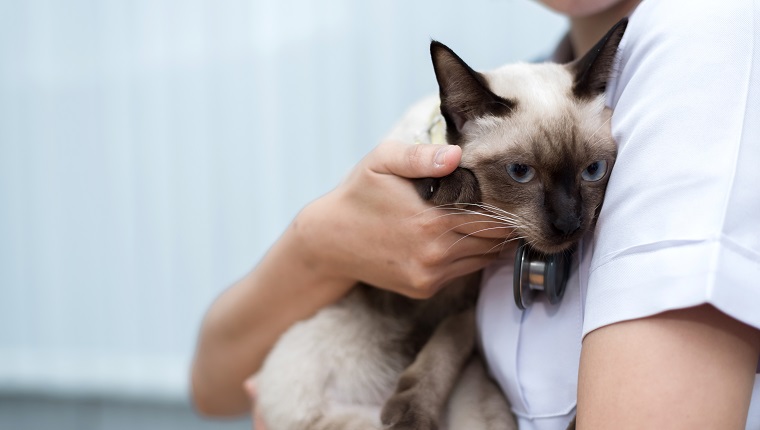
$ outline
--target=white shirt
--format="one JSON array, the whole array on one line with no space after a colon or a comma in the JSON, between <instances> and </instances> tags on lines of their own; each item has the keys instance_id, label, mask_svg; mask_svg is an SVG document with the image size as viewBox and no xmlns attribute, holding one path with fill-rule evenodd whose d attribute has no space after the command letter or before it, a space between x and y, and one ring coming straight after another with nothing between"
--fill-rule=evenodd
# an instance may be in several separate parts
<instances>
[{"instance_id":1,"label":"white shirt","mask_svg":"<svg viewBox=\"0 0 760 430\"><path fill-rule=\"evenodd\" d=\"M501 261L487 270L478 315L484 350L493 374L509 398L522 430L563 430L574 414L581 340L588 332L611 323L650 316L664 311L708 303L736 319L760 329L760 4L749 0L702 2L696 7L692 0L644 1L633 14L620 47L618 67L608 88L607 104L614 109L611 125L619 150L595 233L587 235L580 244L563 301L556 307L540 299L523 313L515 307L512 294L512 260ZM757 379L747 429L760 429L760 384Z\"/></svg>"}]
</instances>

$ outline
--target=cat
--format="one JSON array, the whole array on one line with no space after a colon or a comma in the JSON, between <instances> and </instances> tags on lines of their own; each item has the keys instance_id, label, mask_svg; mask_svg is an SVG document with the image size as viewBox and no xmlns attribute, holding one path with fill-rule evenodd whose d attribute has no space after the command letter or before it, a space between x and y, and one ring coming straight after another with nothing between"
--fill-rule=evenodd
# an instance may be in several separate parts
<instances>
[{"instance_id":1,"label":"cat","mask_svg":"<svg viewBox=\"0 0 760 430\"><path fill-rule=\"evenodd\" d=\"M450 49L437 41L431 42L431 55L439 90L438 99L426 101L412 109L390 136L409 143L430 124L430 113L438 108L445 124L445 143L462 146L461 165L449 176L414 181L421 197L444 210L482 214L515 229L515 233L544 254L566 251L593 227L617 153L609 126L611 112L605 106L604 92L627 21L623 20L610 30L588 54L571 64L514 64L486 73L475 72ZM277 343L257 375L258 406L270 430L343 430L418 429L515 430L517 426L506 399L487 373L476 344L475 308L480 277L479 272L454 280L431 299L415 300L359 283L343 300L294 325Z\"/></svg>"}]
</instances>

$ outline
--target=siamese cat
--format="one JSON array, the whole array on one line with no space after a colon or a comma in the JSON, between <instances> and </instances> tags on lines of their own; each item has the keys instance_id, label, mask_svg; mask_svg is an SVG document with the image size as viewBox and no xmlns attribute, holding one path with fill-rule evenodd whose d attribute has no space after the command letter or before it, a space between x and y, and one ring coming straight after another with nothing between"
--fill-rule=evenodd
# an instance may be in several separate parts
<instances>
[{"instance_id":1,"label":"siamese cat","mask_svg":"<svg viewBox=\"0 0 760 430\"><path fill-rule=\"evenodd\" d=\"M567 250L592 228L602 202L609 173L616 159L616 147L609 128L610 110L605 108L604 92L627 21L619 22L587 55L569 64L514 64L486 73L475 72L448 47L433 40L430 53L439 87L439 99L416 106L404 119L390 137L408 141L430 126L430 113L439 108L445 124L445 143L462 146L461 166L445 178L417 180L415 184L422 198L445 209L484 215L512 229L540 252L555 253ZM269 430L375 430L386 429L513 430L517 428L506 399L488 375L476 347L475 303L478 295L479 272L454 281L429 300L415 300L359 283L347 297L288 330L272 350L256 378L259 393L258 406Z\"/></svg>"}]
</instances>

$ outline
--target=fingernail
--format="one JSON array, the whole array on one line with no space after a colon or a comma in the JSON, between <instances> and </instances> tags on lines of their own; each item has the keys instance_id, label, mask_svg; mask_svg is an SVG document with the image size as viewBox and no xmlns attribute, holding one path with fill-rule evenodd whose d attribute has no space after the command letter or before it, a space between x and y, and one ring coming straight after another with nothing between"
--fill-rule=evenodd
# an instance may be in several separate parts
<instances>
[{"instance_id":1,"label":"fingernail","mask_svg":"<svg viewBox=\"0 0 760 430\"><path fill-rule=\"evenodd\" d=\"M446 146L441 148L436 152L434 163L436 168L437 167L441 167L445 164L446 156L447 152L449 151L450 147Z\"/></svg>"}]
</instances>

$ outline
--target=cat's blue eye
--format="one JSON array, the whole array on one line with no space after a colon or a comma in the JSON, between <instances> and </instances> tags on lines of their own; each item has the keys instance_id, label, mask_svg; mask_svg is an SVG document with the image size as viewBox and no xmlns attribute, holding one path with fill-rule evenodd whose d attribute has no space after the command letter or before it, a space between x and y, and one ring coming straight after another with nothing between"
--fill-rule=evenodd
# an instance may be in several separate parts
<instances>
[{"instance_id":1,"label":"cat's blue eye","mask_svg":"<svg viewBox=\"0 0 760 430\"><path fill-rule=\"evenodd\" d=\"M511 178L520 183L526 183L530 181L535 175L535 169L529 165L523 164L515 163L507 166L507 171Z\"/></svg>"},{"instance_id":2,"label":"cat's blue eye","mask_svg":"<svg viewBox=\"0 0 760 430\"><path fill-rule=\"evenodd\" d=\"M598 181L604 177L606 173L607 169L607 164L606 160L599 160L592 163L584 169L581 175L584 180L592 182Z\"/></svg>"}]
</instances>

